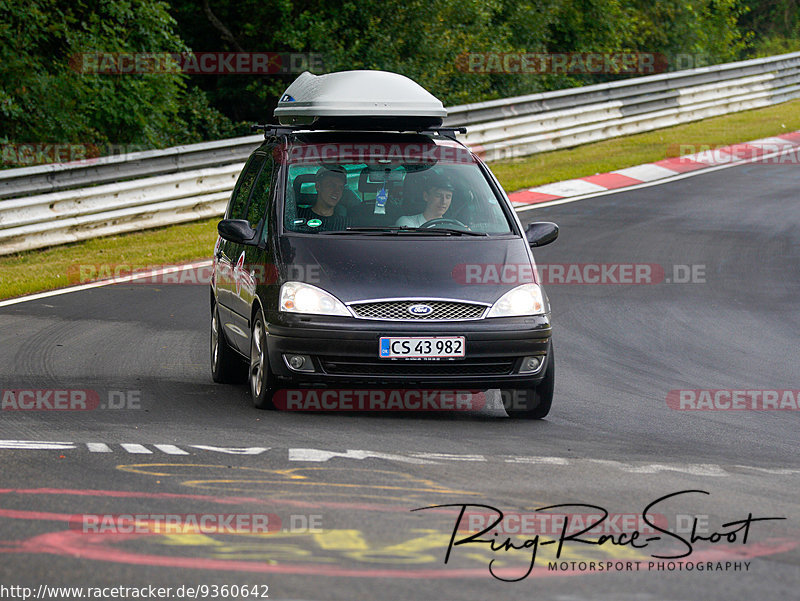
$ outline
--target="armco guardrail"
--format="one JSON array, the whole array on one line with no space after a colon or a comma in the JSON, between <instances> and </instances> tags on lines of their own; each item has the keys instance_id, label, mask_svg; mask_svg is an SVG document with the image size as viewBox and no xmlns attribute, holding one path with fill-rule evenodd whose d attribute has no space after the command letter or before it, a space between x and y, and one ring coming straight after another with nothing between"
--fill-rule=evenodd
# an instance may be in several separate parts
<instances>
[{"instance_id":1,"label":"armco guardrail","mask_svg":"<svg viewBox=\"0 0 800 601\"><path fill-rule=\"evenodd\" d=\"M204 143L90 159L73 163L58 163L0 171L0 199L65 190L134 178L140 178L217 166L236 162L243 163L252 151L263 139L261 134Z\"/></svg>"},{"instance_id":2,"label":"armco guardrail","mask_svg":"<svg viewBox=\"0 0 800 601\"><path fill-rule=\"evenodd\" d=\"M0 253L4 254L89 238L162 226L216 216L223 213L235 181L244 164L240 162L219 167L197 170L47 194L0 201Z\"/></svg>"},{"instance_id":3,"label":"armco guardrail","mask_svg":"<svg viewBox=\"0 0 800 601\"><path fill-rule=\"evenodd\" d=\"M524 156L655 129L729 113L775 104L800 97L800 52L779 56L643 77L608 83L448 108L447 125L468 125L464 141L488 161Z\"/></svg>"},{"instance_id":4,"label":"armco guardrail","mask_svg":"<svg viewBox=\"0 0 800 601\"><path fill-rule=\"evenodd\" d=\"M75 164L55 164L0 171L0 255L106 235L143 229L220 215L247 156L262 139L262 135L96 159ZM714 66L449 108L446 125L466 125L469 131L462 139L487 161L523 156L778 103L800 97L800 52L773 57Z\"/></svg>"},{"instance_id":5,"label":"armco guardrail","mask_svg":"<svg viewBox=\"0 0 800 601\"><path fill-rule=\"evenodd\" d=\"M264 138L257 135L212 142L89 160L71 164L54 164L0 171L0 255L109 235L168 225L221 215L245 160Z\"/></svg>"}]
</instances>

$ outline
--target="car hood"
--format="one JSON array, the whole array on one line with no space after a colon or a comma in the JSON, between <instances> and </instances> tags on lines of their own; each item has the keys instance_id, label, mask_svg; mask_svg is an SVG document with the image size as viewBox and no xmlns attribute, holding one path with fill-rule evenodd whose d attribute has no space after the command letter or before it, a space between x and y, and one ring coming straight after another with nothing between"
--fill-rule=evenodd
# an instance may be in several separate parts
<instances>
[{"instance_id":1,"label":"car hood","mask_svg":"<svg viewBox=\"0 0 800 601\"><path fill-rule=\"evenodd\" d=\"M383 298L447 298L491 304L507 291L521 284L536 281L535 271L532 267L526 242L521 238L500 239L467 237L426 238L402 234L397 236L360 236L330 235L308 236L282 236L279 245L280 281L294 280L304 281L324 289L346 303L356 301Z\"/></svg>"}]
</instances>

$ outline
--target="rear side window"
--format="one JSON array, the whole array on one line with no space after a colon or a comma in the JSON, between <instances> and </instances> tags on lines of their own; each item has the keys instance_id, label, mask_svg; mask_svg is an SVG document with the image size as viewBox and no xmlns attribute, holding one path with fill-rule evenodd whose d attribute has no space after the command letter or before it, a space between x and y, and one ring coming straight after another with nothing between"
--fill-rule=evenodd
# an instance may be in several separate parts
<instances>
[{"instance_id":1,"label":"rear side window","mask_svg":"<svg viewBox=\"0 0 800 601\"><path fill-rule=\"evenodd\" d=\"M271 153L263 157L262 166L253 186L253 188L246 213L246 218L252 227L256 227L261 220L264 214L269 201L274 168L274 161Z\"/></svg>"},{"instance_id":2,"label":"rear side window","mask_svg":"<svg viewBox=\"0 0 800 601\"><path fill-rule=\"evenodd\" d=\"M228 208L226 217L230 219L243 219L247 218L247 202L254 183L261 167L266 160L266 156L261 154L255 154L249 159L242 173L239 178Z\"/></svg>"}]
</instances>

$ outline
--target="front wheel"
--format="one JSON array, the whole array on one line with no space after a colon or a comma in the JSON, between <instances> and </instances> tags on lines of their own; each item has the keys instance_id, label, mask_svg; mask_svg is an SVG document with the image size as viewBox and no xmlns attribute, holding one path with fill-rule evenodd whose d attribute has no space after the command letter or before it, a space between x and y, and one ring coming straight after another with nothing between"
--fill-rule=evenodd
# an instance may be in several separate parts
<instances>
[{"instance_id":1,"label":"front wheel","mask_svg":"<svg viewBox=\"0 0 800 601\"><path fill-rule=\"evenodd\" d=\"M210 353L212 378L215 383L240 383L244 381L246 372L243 360L229 345L225 337L220 318L218 307L214 306L212 310L210 345Z\"/></svg>"},{"instance_id":2,"label":"front wheel","mask_svg":"<svg viewBox=\"0 0 800 601\"><path fill-rule=\"evenodd\" d=\"M275 377L270 370L266 342L266 331L262 312L259 310L253 322L252 330L249 375L250 393L255 407L261 409L274 409L273 396L275 389Z\"/></svg>"},{"instance_id":3,"label":"front wheel","mask_svg":"<svg viewBox=\"0 0 800 601\"><path fill-rule=\"evenodd\" d=\"M551 343L543 380L536 386L528 389L505 391L509 396L503 395L504 403L508 417L522 419L541 419L548 415L551 407L554 391L555 373L553 348Z\"/></svg>"}]
</instances>

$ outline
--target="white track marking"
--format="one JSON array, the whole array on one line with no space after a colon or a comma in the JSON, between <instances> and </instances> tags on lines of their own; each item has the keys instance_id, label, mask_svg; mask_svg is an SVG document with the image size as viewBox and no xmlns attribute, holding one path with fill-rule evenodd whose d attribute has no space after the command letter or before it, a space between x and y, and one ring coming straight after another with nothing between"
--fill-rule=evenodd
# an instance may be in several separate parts
<instances>
[{"instance_id":1,"label":"white track marking","mask_svg":"<svg viewBox=\"0 0 800 601\"><path fill-rule=\"evenodd\" d=\"M0 443L0 449L27 450L59 450L72 449L77 448L75 444L68 442L51 442L7 440L2 440Z\"/></svg>"},{"instance_id":2,"label":"white track marking","mask_svg":"<svg viewBox=\"0 0 800 601\"><path fill-rule=\"evenodd\" d=\"M152 451L148 449L144 446L140 444L132 443L122 443L121 445L123 449L132 454L152 454Z\"/></svg>"},{"instance_id":3,"label":"white track marking","mask_svg":"<svg viewBox=\"0 0 800 601\"><path fill-rule=\"evenodd\" d=\"M673 176L679 172L654 164L644 164L642 165L621 169L611 172L626 176L644 182L649 182Z\"/></svg>"},{"instance_id":4,"label":"white track marking","mask_svg":"<svg viewBox=\"0 0 800 601\"><path fill-rule=\"evenodd\" d=\"M639 465L632 465L617 461L610 460L588 459L586 461L610 467L614 467L622 471L630 473L655 474L664 471L674 471L699 476L727 476L728 474L721 466L713 464L664 464L658 463Z\"/></svg>"},{"instance_id":5,"label":"white track marking","mask_svg":"<svg viewBox=\"0 0 800 601\"><path fill-rule=\"evenodd\" d=\"M504 459L504 462L509 463L535 464L554 465L568 465L570 462L567 458L540 456L542 457L532 456L528 457L524 456L519 456L517 457L511 457Z\"/></svg>"},{"instance_id":6,"label":"white track marking","mask_svg":"<svg viewBox=\"0 0 800 601\"><path fill-rule=\"evenodd\" d=\"M345 452L338 452L315 449L289 449L289 461L325 462L335 457L339 458L363 460L369 458L374 458L383 459L415 464L428 464L436 462L414 457L407 457L403 455L359 450L348 450Z\"/></svg>"},{"instance_id":7,"label":"white track marking","mask_svg":"<svg viewBox=\"0 0 800 601\"><path fill-rule=\"evenodd\" d=\"M719 149L708 150L697 153L688 157L691 160L708 165L722 164L736 160L731 154Z\"/></svg>"},{"instance_id":8,"label":"white track marking","mask_svg":"<svg viewBox=\"0 0 800 601\"><path fill-rule=\"evenodd\" d=\"M87 448L90 452L99 453L105 453L112 452L112 450L107 444L103 443L86 443Z\"/></svg>"},{"instance_id":9,"label":"white track marking","mask_svg":"<svg viewBox=\"0 0 800 601\"><path fill-rule=\"evenodd\" d=\"M750 466L739 465L735 465L731 468L750 470L756 471L773 475L787 475L800 474L800 469L784 468L766 468Z\"/></svg>"},{"instance_id":10,"label":"white track marking","mask_svg":"<svg viewBox=\"0 0 800 601\"><path fill-rule=\"evenodd\" d=\"M462 454L441 453L427 452L413 452L409 454L414 457L422 459L441 460L468 461L479 462L486 462L486 457L482 455Z\"/></svg>"},{"instance_id":11,"label":"white track marking","mask_svg":"<svg viewBox=\"0 0 800 601\"><path fill-rule=\"evenodd\" d=\"M608 190L603 186L585 181L581 179L573 179L544 185L529 189L529 191L560 196L565 196L594 193Z\"/></svg>"},{"instance_id":12,"label":"white track marking","mask_svg":"<svg viewBox=\"0 0 800 601\"><path fill-rule=\"evenodd\" d=\"M204 445L189 445L194 448L227 454L238 455L257 455L269 450L269 448L259 447L246 447L242 448L226 447L220 447Z\"/></svg>"},{"instance_id":13,"label":"white track marking","mask_svg":"<svg viewBox=\"0 0 800 601\"><path fill-rule=\"evenodd\" d=\"M395 453L360 450L335 451L309 448L274 449L278 453L288 453L288 461L320 463L336 459L361 461L369 459L378 459L416 465L443 465L450 462L489 462L549 466L567 466L594 469L600 467L614 469L627 473L655 475L665 472L675 472L704 477L753 476L757 475L786 476L800 475L800 469L785 467L762 467L739 465L724 466L716 464L624 462L610 459L576 458L545 456L487 456L475 454L406 451ZM184 448L188 447L209 452L255 456L273 449L265 447L221 447L206 445L182 445L147 443L159 451L169 455L191 455ZM78 443L69 442L0 440L0 450L66 450L78 448ZM92 442L79 444L92 453L114 453L116 444ZM130 454L154 454L142 443L119 443L119 447ZM736 474L737 469L754 472L754 474Z\"/></svg>"},{"instance_id":14,"label":"white track marking","mask_svg":"<svg viewBox=\"0 0 800 601\"><path fill-rule=\"evenodd\" d=\"M758 146L767 147L774 146L779 149L783 149L789 146L796 146L796 144L786 139L778 137L769 137L745 143L754 146Z\"/></svg>"},{"instance_id":15,"label":"white track marking","mask_svg":"<svg viewBox=\"0 0 800 601\"><path fill-rule=\"evenodd\" d=\"M189 453L172 444L154 444L153 446L157 449L167 454L174 455L189 455Z\"/></svg>"}]
</instances>

